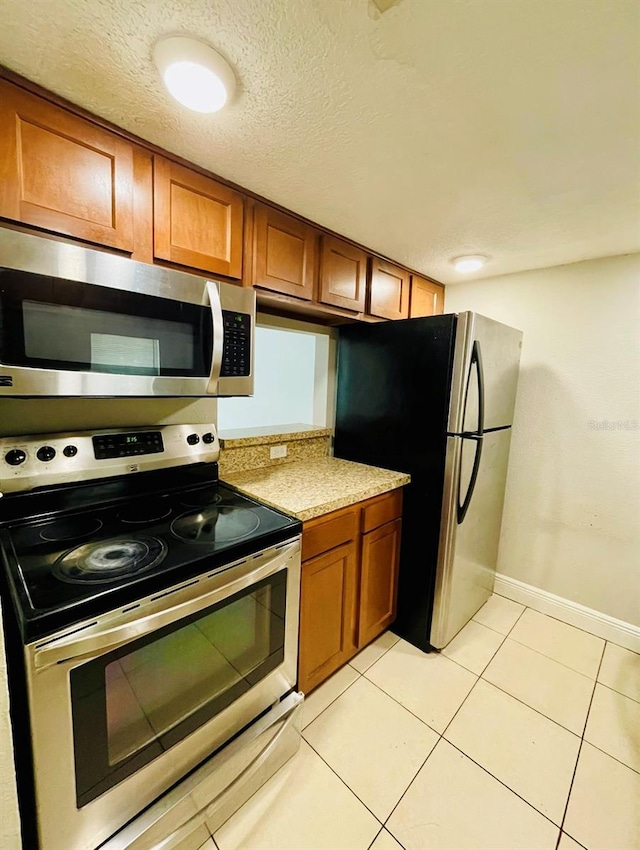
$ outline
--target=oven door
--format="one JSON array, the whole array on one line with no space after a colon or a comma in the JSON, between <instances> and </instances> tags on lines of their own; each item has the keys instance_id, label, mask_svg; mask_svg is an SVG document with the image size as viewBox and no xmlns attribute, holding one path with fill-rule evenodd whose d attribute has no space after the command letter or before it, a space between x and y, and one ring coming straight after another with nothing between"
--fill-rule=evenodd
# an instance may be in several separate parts
<instances>
[{"instance_id":1,"label":"oven door","mask_svg":"<svg viewBox=\"0 0 640 850\"><path fill-rule=\"evenodd\" d=\"M292 688L296 677L300 548L298 539L175 588L75 629L26 648L40 842L48 850L92 850Z\"/></svg>"}]
</instances>

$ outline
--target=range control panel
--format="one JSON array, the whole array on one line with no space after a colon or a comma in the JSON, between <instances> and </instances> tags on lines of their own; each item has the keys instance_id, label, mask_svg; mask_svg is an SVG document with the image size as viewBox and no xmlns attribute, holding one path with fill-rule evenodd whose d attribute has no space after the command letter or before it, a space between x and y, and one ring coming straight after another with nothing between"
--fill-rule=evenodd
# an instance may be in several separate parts
<instances>
[{"instance_id":1,"label":"range control panel","mask_svg":"<svg viewBox=\"0 0 640 850\"><path fill-rule=\"evenodd\" d=\"M240 376L249 376L251 369L251 315L222 310L224 331L221 377Z\"/></svg>"},{"instance_id":2,"label":"range control panel","mask_svg":"<svg viewBox=\"0 0 640 850\"><path fill-rule=\"evenodd\" d=\"M95 459L110 459L118 457L127 457L162 452L164 449L161 432L156 430L147 432L138 432L109 434L94 436L92 438Z\"/></svg>"},{"instance_id":3,"label":"range control panel","mask_svg":"<svg viewBox=\"0 0 640 850\"><path fill-rule=\"evenodd\" d=\"M220 448L214 424L156 426L152 429L105 430L101 432L83 432L0 438L0 496L4 492L19 492L60 483L119 475L198 462L218 461Z\"/></svg>"}]
</instances>

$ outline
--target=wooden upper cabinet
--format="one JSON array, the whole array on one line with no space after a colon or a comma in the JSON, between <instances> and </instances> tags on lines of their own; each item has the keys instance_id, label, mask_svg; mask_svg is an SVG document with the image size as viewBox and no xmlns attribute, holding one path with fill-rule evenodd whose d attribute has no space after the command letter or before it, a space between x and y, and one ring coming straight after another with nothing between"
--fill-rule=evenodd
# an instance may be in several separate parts
<instances>
[{"instance_id":1,"label":"wooden upper cabinet","mask_svg":"<svg viewBox=\"0 0 640 850\"><path fill-rule=\"evenodd\" d=\"M410 279L409 272L386 261L373 257L371 266L369 311L372 315L387 319L403 319L409 317Z\"/></svg>"},{"instance_id":2,"label":"wooden upper cabinet","mask_svg":"<svg viewBox=\"0 0 640 850\"><path fill-rule=\"evenodd\" d=\"M253 285L280 293L308 300L313 300L317 261L317 232L314 228L295 218L263 204L256 203L254 215L253 246L253 273L251 281Z\"/></svg>"},{"instance_id":3,"label":"wooden upper cabinet","mask_svg":"<svg viewBox=\"0 0 640 850\"><path fill-rule=\"evenodd\" d=\"M243 195L214 180L159 156L154 156L154 258L234 278L242 278L243 229Z\"/></svg>"},{"instance_id":4,"label":"wooden upper cabinet","mask_svg":"<svg viewBox=\"0 0 640 850\"><path fill-rule=\"evenodd\" d=\"M363 250L333 236L323 234L321 253L319 281L319 300L324 303L364 313L365 304L368 254Z\"/></svg>"},{"instance_id":5,"label":"wooden upper cabinet","mask_svg":"<svg viewBox=\"0 0 640 850\"><path fill-rule=\"evenodd\" d=\"M133 252L133 145L109 132L5 81L0 79L0 216L40 228L129 252Z\"/></svg>"},{"instance_id":6,"label":"wooden upper cabinet","mask_svg":"<svg viewBox=\"0 0 640 850\"><path fill-rule=\"evenodd\" d=\"M424 279L416 275L412 275L411 284L410 317L424 317L442 314L444 309L444 286Z\"/></svg>"}]
</instances>

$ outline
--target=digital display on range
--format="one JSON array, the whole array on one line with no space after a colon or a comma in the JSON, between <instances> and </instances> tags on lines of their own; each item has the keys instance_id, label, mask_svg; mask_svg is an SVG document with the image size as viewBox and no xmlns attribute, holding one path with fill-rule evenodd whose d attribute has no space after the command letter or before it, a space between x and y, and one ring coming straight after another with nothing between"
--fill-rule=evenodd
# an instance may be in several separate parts
<instances>
[{"instance_id":1,"label":"digital display on range","mask_svg":"<svg viewBox=\"0 0 640 850\"><path fill-rule=\"evenodd\" d=\"M156 431L125 434L115 434L97 435L92 438L95 459L108 459L141 455L162 452L164 449L161 432Z\"/></svg>"}]
</instances>

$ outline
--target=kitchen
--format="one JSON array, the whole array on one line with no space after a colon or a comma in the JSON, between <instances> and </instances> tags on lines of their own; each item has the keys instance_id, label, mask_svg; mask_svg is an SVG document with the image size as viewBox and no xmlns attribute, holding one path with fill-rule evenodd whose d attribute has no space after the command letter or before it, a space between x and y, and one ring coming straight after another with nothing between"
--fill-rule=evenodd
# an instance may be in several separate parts
<instances>
[{"instance_id":1,"label":"kitchen","mask_svg":"<svg viewBox=\"0 0 640 850\"><path fill-rule=\"evenodd\" d=\"M638 23L629 4L613 3L614 17L592 7L575 34L570 3L539 16L533 4L517 3L519 15L498 19L497 4L470 4L468 21L435 5L433 26L468 37L477 30L518 72L495 103L487 98L502 76L500 62L480 64L474 77L430 37L431 60L420 57L426 24L416 3L403 0L382 13L371 3L274 4L273 20L260 4L221 5L210 13L211 42L224 20L236 32L235 50L227 49L245 88L214 125L175 106L163 89L150 58L151 45L163 32L199 32L200 19L194 8L178 21L154 4L137 4L126 26L115 19L111 4L46 3L57 23L39 26L14 4L5 4L0 61L12 70L165 150L165 156L134 145L135 201L149 221L153 211L151 156L185 169L190 162L245 188L245 220L261 228L260 213L248 214L254 193L281 203L279 215L291 211L308 215L299 230L313 226L382 261L411 271L421 287L441 292L429 279L447 282L445 312L473 310L525 332L496 588L501 596L633 650L638 633L637 318L638 282L637 197L630 175L638 175L633 135L637 107L631 87ZM161 398L148 401L2 399L2 436L170 424L224 422L223 402ZM425 97L423 74L437 60L448 70L447 85L421 106L428 116L406 126L408 147L437 152L438 172L417 159L428 178L415 196L416 167L405 169L394 153L392 117L415 112L415 97ZM277 325L276 311L301 335L301 316L319 321L328 311L322 298L276 293L262 285L257 294L263 325ZM314 78L303 96L302 82L322 54L321 43L338 64L336 52L354 50L349 83L339 74L327 103ZM450 256L485 252L492 258L480 278L467 282L450 267ZM134 229L133 259L149 262L161 247L149 227ZM302 422L333 428L329 387L325 397ZM349 97L350 87L379 92L385 100L370 99L364 118ZM66 228L29 219L26 211L6 218L62 235ZM454 94L468 107L447 110L449 124L437 120L443 99ZM311 25L319 51L303 51L300 35ZM246 102L255 102L265 124L247 124ZM209 271L175 254L160 263ZM505 165L494 135L499 126L511 160ZM394 210L394 215L374 215L375 228L367 230L363 222L374 209ZM530 78L516 60L522 50L535 69ZM110 244L95 235L76 235L82 244ZM135 68L145 82L132 87L126 68ZM381 135L380 146L370 146L370 120ZM623 775L634 766L609 751ZM587 55L595 82L589 87L575 69L587 74ZM392 112L393 100L406 88L408 100ZM356 310L333 304L329 310L352 317ZM514 40L505 48L500 33L510 26ZM47 125L44 104L32 120ZM239 276L231 267L217 273L232 279ZM313 98L314 115L304 108L305 97ZM517 83L533 96L520 101ZM198 135L206 138L205 153L197 150ZM275 27L269 53L263 44ZM64 55L68 77L55 58ZM594 103L576 94L591 90ZM349 117L350 136L340 136ZM300 99L290 103L292 84ZM316 336L332 340L325 327ZM589 121L593 112L608 119ZM261 55L253 77L248 71Z\"/></svg>"}]
</instances>

